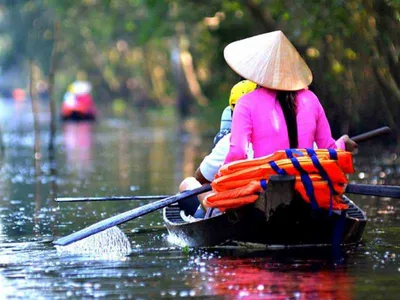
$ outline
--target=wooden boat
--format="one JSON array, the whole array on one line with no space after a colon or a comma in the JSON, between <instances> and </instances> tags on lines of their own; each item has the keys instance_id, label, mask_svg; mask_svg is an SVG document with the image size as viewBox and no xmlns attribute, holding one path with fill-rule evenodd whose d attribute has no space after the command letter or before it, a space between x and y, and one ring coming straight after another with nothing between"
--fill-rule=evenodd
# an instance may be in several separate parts
<instances>
[{"instance_id":1,"label":"wooden boat","mask_svg":"<svg viewBox=\"0 0 400 300\"><path fill-rule=\"evenodd\" d=\"M345 213L334 211L330 212L322 209L313 210L310 205L300 198L294 191L294 178L287 176L270 177L267 191L260 195L259 199L253 204L229 211L217 216L189 221L181 213L179 206L174 205L164 208L163 217L171 239L181 245L187 245L193 247L210 247L224 245L231 245L246 244L258 247L275 248L344 245L360 243L367 220L366 214L345 195L342 200L350 206Z\"/></svg>"}]
</instances>

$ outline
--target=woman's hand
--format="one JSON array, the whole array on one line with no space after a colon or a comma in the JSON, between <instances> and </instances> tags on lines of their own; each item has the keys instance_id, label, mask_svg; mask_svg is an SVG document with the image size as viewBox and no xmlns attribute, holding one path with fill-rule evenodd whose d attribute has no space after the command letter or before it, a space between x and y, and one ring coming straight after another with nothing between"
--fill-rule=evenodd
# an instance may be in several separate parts
<instances>
[{"instance_id":1,"label":"woman's hand","mask_svg":"<svg viewBox=\"0 0 400 300\"><path fill-rule=\"evenodd\" d=\"M346 152L347 151L352 152L352 151L358 147L358 146L348 135L344 135L340 138L344 141L345 145Z\"/></svg>"}]
</instances>

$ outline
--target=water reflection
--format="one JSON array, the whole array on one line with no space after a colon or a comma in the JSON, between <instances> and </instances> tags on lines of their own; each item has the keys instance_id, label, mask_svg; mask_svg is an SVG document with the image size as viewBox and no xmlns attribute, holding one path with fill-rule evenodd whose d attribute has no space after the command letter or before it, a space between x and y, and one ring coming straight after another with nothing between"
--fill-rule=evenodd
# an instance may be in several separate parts
<instances>
[{"instance_id":1,"label":"water reflection","mask_svg":"<svg viewBox=\"0 0 400 300\"><path fill-rule=\"evenodd\" d=\"M35 191L35 195L34 199L35 201L35 205L33 217L33 233L36 235L40 234L40 222L42 205L42 198L40 184L40 179L38 175L36 178Z\"/></svg>"},{"instance_id":2,"label":"water reflection","mask_svg":"<svg viewBox=\"0 0 400 300\"><path fill-rule=\"evenodd\" d=\"M93 136L94 122L65 122L62 128L63 132L67 167L76 172L83 175L88 173L92 169L93 165Z\"/></svg>"},{"instance_id":3,"label":"water reflection","mask_svg":"<svg viewBox=\"0 0 400 300\"><path fill-rule=\"evenodd\" d=\"M400 206L400 200L350 196L368 213L370 219L364 234L365 244L361 245L350 261L341 261L340 266L321 256L301 257L289 254L275 255L234 255L230 253L211 255L194 254L188 256L181 248L170 248L167 242L165 229L156 231L155 228L163 228L161 210L126 223L119 228L129 236L127 240L122 237L122 244L116 243L113 249L129 251L129 243L133 251L127 256L105 259L97 251L107 249L107 247L89 245L89 253L97 257L74 252L66 254L57 252L51 243L42 241L64 236L108 217L147 203L141 202L57 204L49 196L59 190L57 196L86 196L171 194L176 192L177 185L182 178L193 173L202 158L210 151L211 139L204 138L197 124L193 123L192 130L186 128L187 134L177 133L175 120L163 119L140 121L113 121L105 118L97 123L66 123L57 131L55 161L48 159L47 147L43 146L42 175L37 181L32 156L32 121L30 112L18 115L13 103L8 103L9 110L0 112L5 133L6 155L0 163L0 297L62 299L68 296L75 298L137 298L152 299L182 297L196 297L264 299L336 299L369 297L390 299L398 296L398 285L393 278L398 278L400 229L397 211ZM374 145L372 149L363 147L355 158L357 172L351 179L357 182L370 183L375 180L380 183L395 184L400 182L400 161L399 156ZM46 145L48 134L48 118L43 114L42 145Z\"/></svg>"},{"instance_id":4,"label":"water reflection","mask_svg":"<svg viewBox=\"0 0 400 300\"><path fill-rule=\"evenodd\" d=\"M192 274L201 295L225 296L243 299L350 299L354 290L355 278L348 272L344 266L327 265L326 261L313 259L304 260L300 259L291 263L281 262L277 258L266 257L246 258L224 257L213 258L206 261L195 259L198 273Z\"/></svg>"}]
</instances>

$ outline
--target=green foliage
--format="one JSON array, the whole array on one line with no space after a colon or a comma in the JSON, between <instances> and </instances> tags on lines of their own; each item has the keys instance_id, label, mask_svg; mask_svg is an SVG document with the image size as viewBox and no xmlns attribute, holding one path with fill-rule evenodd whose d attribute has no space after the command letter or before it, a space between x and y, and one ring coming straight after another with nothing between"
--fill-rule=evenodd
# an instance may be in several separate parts
<instances>
[{"instance_id":1,"label":"green foliage","mask_svg":"<svg viewBox=\"0 0 400 300\"><path fill-rule=\"evenodd\" d=\"M29 59L35 60L43 69L48 70L49 66L49 59L53 45L53 25L52 12L46 7L42 1L6 0L0 8L3 12L0 25L0 37L10 42L8 46L0 50L0 62L3 68L6 69L14 65L22 65Z\"/></svg>"},{"instance_id":2,"label":"green foliage","mask_svg":"<svg viewBox=\"0 0 400 300\"><path fill-rule=\"evenodd\" d=\"M57 77L57 87L60 91L81 71L85 71L94 88L98 101L108 101L112 99L124 99L127 105L131 104L148 107L170 107L180 95L192 98L191 105L200 101L190 88L189 81L197 81L202 93L208 98L210 106L219 109L225 105L232 85L238 80L238 76L228 67L223 58L223 49L230 42L253 35L279 29L283 31L298 49L311 67L314 77L312 88L325 106L328 116L337 132L346 132L351 127L358 131L364 120L370 118L372 127L389 122L392 126L398 125L400 96L399 33L393 28L399 28L400 8L399 1L387 0L312 0L287 1L275 0L211 0L207 1L183 0L137 0L115 1L87 0L6 0L2 5L3 17L0 29L0 58L4 67L25 63L28 58L36 59L46 75L53 39L53 25L55 20L61 21ZM172 59L174 51L190 53L191 64L186 71L193 70L190 79Z\"/></svg>"}]
</instances>

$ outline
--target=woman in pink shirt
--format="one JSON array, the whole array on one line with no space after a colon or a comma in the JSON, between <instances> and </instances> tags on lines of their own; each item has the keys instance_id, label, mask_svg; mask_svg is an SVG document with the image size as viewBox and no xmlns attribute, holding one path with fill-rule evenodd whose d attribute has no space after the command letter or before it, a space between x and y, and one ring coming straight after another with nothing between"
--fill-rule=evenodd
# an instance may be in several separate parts
<instances>
[{"instance_id":1,"label":"woman in pink shirt","mask_svg":"<svg viewBox=\"0 0 400 300\"><path fill-rule=\"evenodd\" d=\"M314 143L320 148L334 148L352 151L357 145L346 134L336 141L332 138L330 127L323 108L315 94L307 88L312 80L312 75L310 70L294 47L281 31L275 31L231 43L225 48L224 53L225 58L230 67L242 77L258 84L259 88L252 92L243 96L236 106L233 114L229 153L225 159L225 163L247 158L248 145L252 143L255 158L262 157L283 149L292 148L313 148Z\"/></svg>"}]
</instances>

